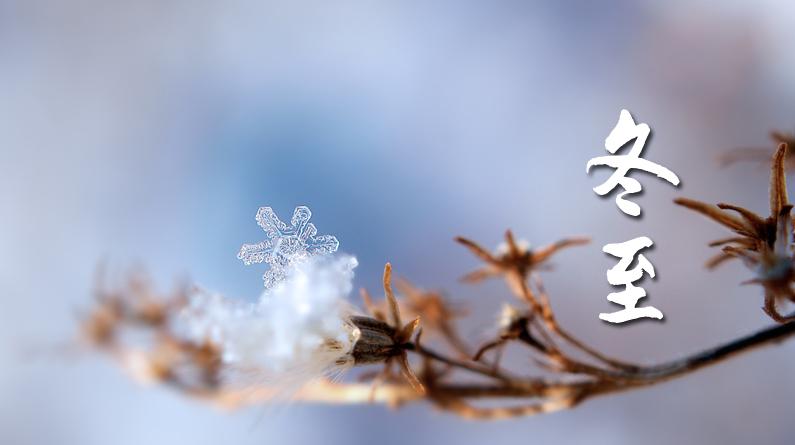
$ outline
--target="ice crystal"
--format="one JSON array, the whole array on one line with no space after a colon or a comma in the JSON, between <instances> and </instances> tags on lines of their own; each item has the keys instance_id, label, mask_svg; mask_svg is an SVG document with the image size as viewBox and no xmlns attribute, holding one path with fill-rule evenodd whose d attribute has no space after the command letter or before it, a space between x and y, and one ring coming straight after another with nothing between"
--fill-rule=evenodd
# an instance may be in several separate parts
<instances>
[{"instance_id":1,"label":"ice crystal","mask_svg":"<svg viewBox=\"0 0 795 445\"><path fill-rule=\"evenodd\" d=\"M244 244L237 255L247 266L256 263L266 263L271 267L263 275L265 287L269 289L284 279L291 268L313 256L335 253L339 245L337 238L331 235L317 235L317 228L310 222L311 212L307 206L300 206L295 209L289 226L279 219L271 207L260 207L256 216L257 223L265 231L267 239L255 244Z\"/></svg>"}]
</instances>

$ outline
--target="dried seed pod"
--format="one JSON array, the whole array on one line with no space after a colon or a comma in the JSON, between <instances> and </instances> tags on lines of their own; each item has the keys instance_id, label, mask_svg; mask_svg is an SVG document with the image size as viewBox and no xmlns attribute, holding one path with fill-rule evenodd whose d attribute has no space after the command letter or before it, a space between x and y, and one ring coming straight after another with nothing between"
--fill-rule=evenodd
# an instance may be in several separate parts
<instances>
[{"instance_id":1,"label":"dried seed pod","mask_svg":"<svg viewBox=\"0 0 795 445\"><path fill-rule=\"evenodd\" d=\"M359 331L359 336L353 348L352 354L356 365L379 363L383 362L390 358L401 354L402 350L401 346L395 340L397 332L394 328L382 321L372 318L361 316L354 316L349 320Z\"/></svg>"}]
</instances>

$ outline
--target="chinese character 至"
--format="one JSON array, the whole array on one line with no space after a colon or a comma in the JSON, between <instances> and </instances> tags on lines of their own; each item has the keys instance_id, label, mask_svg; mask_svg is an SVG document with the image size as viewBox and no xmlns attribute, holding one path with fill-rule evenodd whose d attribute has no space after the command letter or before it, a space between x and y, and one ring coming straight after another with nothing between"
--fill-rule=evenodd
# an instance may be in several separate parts
<instances>
[{"instance_id":1,"label":"chinese character \u81f3","mask_svg":"<svg viewBox=\"0 0 795 445\"><path fill-rule=\"evenodd\" d=\"M618 264L607 271L607 279L610 284L616 286L625 286L624 291L611 293L606 298L612 302L624 306L624 309L611 313L600 313L599 318L612 323L621 323L640 318L650 318L663 319L663 314L653 306L636 307L639 299L646 296L645 290L641 287L637 287L632 284L643 277L644 272L653 278L655 274L654 268L644 255L637 252L653 245L653 241L647 237L643 236L622 243L608 244L602 248L605 253L620 258ZM635 259L637 254L637 265L632 269L628 269Z\"/></svg>"}]
</instances>

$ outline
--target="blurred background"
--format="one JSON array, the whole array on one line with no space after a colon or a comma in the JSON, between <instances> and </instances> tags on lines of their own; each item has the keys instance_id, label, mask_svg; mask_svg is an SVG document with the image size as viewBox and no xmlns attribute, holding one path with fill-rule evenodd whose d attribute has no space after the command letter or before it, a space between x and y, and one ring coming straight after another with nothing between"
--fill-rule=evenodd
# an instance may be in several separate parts
<instances>
[{"instance_id":1,"label":"blurred background","mask_svg":"<svg viewBox=\"0 0 795 445\"><path fill-rule=\"evenodd\" d=\"M287 219L296 205L309 204L320 233L336 234L343 250L359 257L357 285L377 289L383 264L391 260L398 274L467 304L475 315L462 327L471 339L486 338L502 301L511 301L501 282L465 287L457 279L478 263L451 239L460 234L496 247L507 227L537 246L568 235L591 234L594 243L558 254L555 270L543 275L559 318L571 330L611 354L646 363L674 358L768 326L759 289L736 285L750 275L737 263L709 273L701 266L712 252L705 243L727 233L716 225L671 203L678 196L734 203L767 212L767 168L752 164L719 169L715 157L738 146L770 146L768 130L795 130L792 35L795 6L788 2L680 1L656 2L349 2L0 0L0 362L0 444L178 444L346 443L350 444L471 443L517 440L539 443L791 443L791 402L795 393L795 343L764 349L676 381L635 392L593 400L571 411L498 423L467 423L418 403L393 413L383 407L289 406L259 419L257 408L225 414L164 389L138 387L104 357L88 355L73 359L38 351L70 340L76 333L76 311L89 306L96 267L104 259L117 270L141 264L164 291L185 277L232 297L257 298L263 268L243 266L235 257L240 244L264 238L253 218L259 205L270 205ZM584 173L587 159L605 154L603 143L624 107L653 130L643 156L676 172L683 181L678 190L650 175L636 174L644 187L642 219L624 217L611 199L600 199L592 191L610 172ZM658 271L658 280L645 282L651 304L665 312L665 322L644 321L619 328L599 321L597 314L610 309L605 271L615 263L600 247L643 235L653 238L656 248L647 255Z\"/></svg>"}]
</instances>

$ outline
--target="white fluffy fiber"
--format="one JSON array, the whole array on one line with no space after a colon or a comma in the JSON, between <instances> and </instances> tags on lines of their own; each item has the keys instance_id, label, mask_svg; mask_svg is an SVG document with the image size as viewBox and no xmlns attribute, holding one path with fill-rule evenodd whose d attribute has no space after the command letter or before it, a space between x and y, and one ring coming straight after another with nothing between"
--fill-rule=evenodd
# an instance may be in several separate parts
<instances>
[{"instance_id":1,"label":"white fluffy fiber","mask_svg":"<svg viewBox=\"0 0 795 445\"><path fill-rule=\"evenodd\" d=\"M196 342L210 341L221 347L223 360L229 367L256 372L268 378L284 377L294 381L310 379L337 370L351 362L350 353L357 338L358 331L346 322L349 307L345 301L352 289L353 270L358 264L356 258L348 255L314 257L292 270L285 280L264 292L257 303L246 304L208 293L197 293L175 323L175 329L185 339Z\"/></svg>"}]
</instances>

